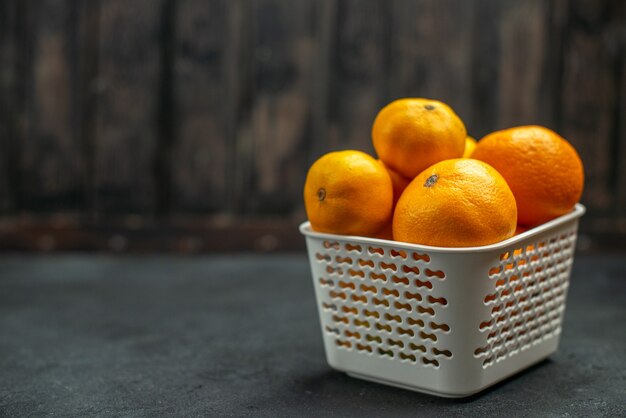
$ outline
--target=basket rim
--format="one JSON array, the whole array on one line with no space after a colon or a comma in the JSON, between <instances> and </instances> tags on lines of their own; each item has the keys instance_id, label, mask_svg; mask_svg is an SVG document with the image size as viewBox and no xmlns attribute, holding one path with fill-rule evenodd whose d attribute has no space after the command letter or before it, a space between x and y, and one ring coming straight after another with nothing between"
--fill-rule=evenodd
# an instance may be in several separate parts
<instances>
[{"instance_id":1,"label":"basket rim","mask_svg":"<svg viewBox=\"0 0 626 418\"><path fill-rule=\"evenodd\" d=\"M577 203L572 211L538 226L500 242L484 246L464 247L440 247L408 243L397 241L350 235L342 235L316 232L312 230L309 221L305 221L299 225L299 231L305 236L314 238L327 239L356 242L364 244L392 245L397 248L409 250L436 253L478 253L494 251L503 249L511 245L518 243L556 227L581 217L585 214L586 210L584 205Z\"/></svg>"}]
</instances>

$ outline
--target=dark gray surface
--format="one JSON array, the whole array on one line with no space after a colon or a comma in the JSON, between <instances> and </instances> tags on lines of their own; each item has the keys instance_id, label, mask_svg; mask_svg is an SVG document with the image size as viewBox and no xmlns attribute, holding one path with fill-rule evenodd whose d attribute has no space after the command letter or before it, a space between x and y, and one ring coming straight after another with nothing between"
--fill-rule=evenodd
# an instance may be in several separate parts
<instances>
[{"instance_id":1,"label":"dark gray surface","mask_svg":"<svg viewBox=\"0 0 626 418\"><path fill-rule=\"evenodd\" d=\"M308 265L305 256L220 256L204 258L71 256L45 257L4 256L0 258L0 415L7 416L227 416L506 416L625 416L626 395L626 260L624 256L580 257L576 259L560 349L551 359L477 396L463 400L448 400L357 380L330 369L325 362Z\"/></svg>"}]
</instances>

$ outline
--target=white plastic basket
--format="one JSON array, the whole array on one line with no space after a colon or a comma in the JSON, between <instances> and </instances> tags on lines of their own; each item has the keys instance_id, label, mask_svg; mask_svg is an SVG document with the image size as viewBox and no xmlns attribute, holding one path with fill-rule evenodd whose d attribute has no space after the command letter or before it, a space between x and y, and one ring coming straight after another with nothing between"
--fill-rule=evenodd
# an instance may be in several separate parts
<instances>
[{"instance_id":1,"label":"white plastic basket","mask_svg":"<svg viewBox=\"0 0 626 418\"><path fill-rule=\"evenodd\" d=\"M578 221L586 210L579 203L572 212L497 244L467 248L445 248L424 246L370 238L325 234L312 231L307 221L299 227L306 239L327 359L330 366L356 377L445 397L464 397L478 392L544 359L557 349L577 235Z\"/></svg>"}]
</instances>

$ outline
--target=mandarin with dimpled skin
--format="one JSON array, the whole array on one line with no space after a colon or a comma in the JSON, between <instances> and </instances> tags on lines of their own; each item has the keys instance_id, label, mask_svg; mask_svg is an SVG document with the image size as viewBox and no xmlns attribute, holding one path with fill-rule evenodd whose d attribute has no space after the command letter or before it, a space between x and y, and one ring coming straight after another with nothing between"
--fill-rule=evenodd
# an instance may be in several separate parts
<instances>
[{"instance_id":1,"label":"mandarin with dimpled skin","mask_svg":"<svg viewBox=\"0 0 626 418\"><path fill-rule=\"evenodd\" d=\"M472 159L459 158L440 162L426 169L411 182L402 195L396 206L393 218L393 236L395 240L418 244L445 247L467 247L488 245L510 238L516 232L517 210L514 196L503 177L493 168L486 163Z\"/></svg>"},{"instance_id":2,"label":"mandarin with dimpled skin","mask_svg":"<svg viewBox=\"0 0 626 418\"><path fill-rule=\"evenodd\" d=\"M462 157L465 158L471 158L472 154L475 149L477 145L477 141L472 137L467 135L466 139L466 143L464 152Z\"/></svg>"},{"instance_id":3,"label":"mandarin with dimpled skin","mask_svg":"<svg viewBox=\"0 0 626 418\"><path fill-rule=\"evenodd\" d=\"M522 126L494 132L481 139L471 157L486 162L500 172L509 185L517 201L519 223L524 226L533 227L571 211L582 195L584 183L584 175L582 161L573 146L563 138L550 129L539 126Z\"/></svg>"},{"instance_id":4,"label":"mandarin with dimpled skin","mask_svg":"<svg viewBox=\"0 0 626 418\"><path fill-rule=\"evenodd\" d=\"M421 98L404 98L392 102L383 108L377 115L372 128L372 142L378 156L385 164L403 176L412 179L422 171L433 164L446 159L462 157L465 147L466 129L462 121L450 107L444 103L439 101Z\"/></svg>"},{"instance_id":5,"label":"mandarin with dimpled skin","mask_svg":"<svg viewBox=\"0 0 626 418\"><path fill-rule=\"evenodd\" d=\"M393 200L392 182L384 166L378 161L363 152L350 150L328 153L317 160L309 169L304 188L305 209L313 231L349 235L370 236L377 233L391 220Z\"/></svg>"}]
</instances>

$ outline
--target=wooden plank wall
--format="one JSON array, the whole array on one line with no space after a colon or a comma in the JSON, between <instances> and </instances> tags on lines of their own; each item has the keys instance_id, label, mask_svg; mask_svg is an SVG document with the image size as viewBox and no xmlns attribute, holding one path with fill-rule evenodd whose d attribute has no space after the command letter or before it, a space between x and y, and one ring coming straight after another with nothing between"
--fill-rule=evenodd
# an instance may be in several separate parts
<instances>
[{"instance_id":1,"label":"wooden plank wall","mask_svg":"<svg viewBox=\"0 0 626 418\"><path fill-rule=\"evenodd\" d=\"M191 250L303 248L294 226L305 217L300 194L308 166L323 153L334 149L357 148L372 152L369 133L376 111L390 100L404 96L436 97L452 105L475 137L513 125L536 123L558 130L578 148L586 168L586 187L583 199L589 210L581 229L599 242L626 241L626 3L619 0L486 1L464 0L135 0L2 0L0 7L0 249L132 249Z\"/></svg>"}]
</instances>

